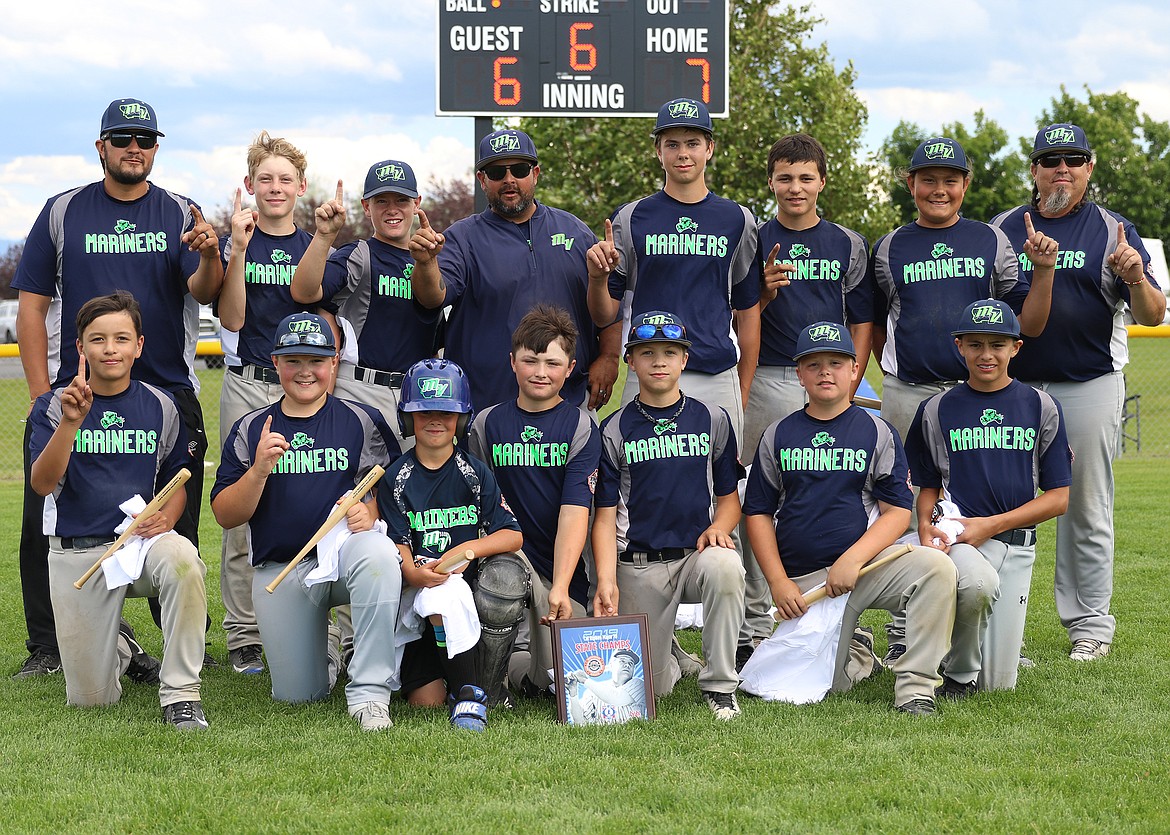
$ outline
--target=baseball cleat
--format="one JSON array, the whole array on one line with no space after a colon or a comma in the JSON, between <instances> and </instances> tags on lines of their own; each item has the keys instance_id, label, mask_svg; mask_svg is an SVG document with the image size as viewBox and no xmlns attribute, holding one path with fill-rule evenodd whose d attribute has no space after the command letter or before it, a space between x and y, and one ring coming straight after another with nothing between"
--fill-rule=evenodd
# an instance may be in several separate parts
<instances>
[{"instance_id":1,"label":"baseball cleat","mask_svg":"<svg viewBox=\"0 0 1170 835\"><path fill-rule=\"evenodd\" d=\"M972 681L967 683L962 683L943 675L943 683L935 689L935 698L945 698L953 700L960 700L972 695L976 692L977 688L976 682Z\"/></svg>"},{"instance_id":2,"label":"baseball cleat","mask_svg":"<svg viewBox=\"0 0 1170 835\"><path fill-rule=\"evenodd\" d=\"M694 654L685 651L678 642L677 637L672 639L671 652L678 663L682 677L697 677L704 667L704 663Z\"/></svg>"},{"instance_id":3,"label":"baseball cleat","mask_svg":"<svg viewBox=\"0 0 1170 835\"><path fill-rule=\"evenodd\" d=\"M1108 654L1112 644L1095 639L1087 638L1082 638L1074 641L1069 657L1073 661L1089 661L1101 658Z\"/></svg>"},{"instance_id":4,"label":"baseball cleat","mask_svg":"<svg viewBox=\"0 0 1170 835\"><path fill-rule=\"evenodd\" d=\"M30 655L25 661L19 671L13 675L13 679L23 679L54 674L62 671L60 655L48 651L38 650Z\"/></svg>"},{"instance_id":5,"label":"baseball cleat","mask_svg":"<svg viewBox=\"0 0 1170 835\"><path fill-rule=\"evenodd\" d=\"M393 726L388 704L379 702L366 702L358 705L350 709L350 714L359 724L363 731L377 731L389 729Z\"/></svg>"},{"instance_id":6,"label":"baseball cleat","mask_svg":"<svg viewBox=\"0 0 1170 835\"><path fill-rule=\"evenodd\" d=\"M450 721L453 726L460 729L482 733L486 729L487 715L486 695L484 690L474 685L463 685L458 694L458 699L451 709Z\"/></svg>"},{"instance_id":7,"label":"baseball cleat","mask_svg":"<svg viewBox=\"0 0 1170 835\"><path fill-rule=\"evenodd\" d=\"M732 720L740 715L740 710L735 692L727 693L703 690L701 694L705 702L717 719L723 721L728 721Z\"/></svg>"},{"instance_id":8,"label":"baseball cleat","mask_svg":"<svg viewBox=\"0 0 1170 835\"><path fill-rule=\"evenodd\" d=\"M122 621L119 627L119 633L128 645L131 655L125 674L129 678L136 683L155 684L159 682L159 675L161 667L161 662L148 654L137 642L132 628L127 622Z\"/></svg>"},{"instance_id":9,"label":"baseball cleat","mask_svg":"<svg viewBox=\"0 0 1170 835\"><path fill-rule=\"evenodd\" d=\"M756 647L752 644L745 644L737 647L735 658L735 666L736 672L741 672L744 666L752 656Z\"/></svg>"},{"instance_id":10,"label":"baseball cleat","mask_svg":"<svg viewBox=\"0 0 1170 835\"><path fill-rule=\"evenodd\" d=\"M163 706L162 711L164 722L172 725L179 730L207 730L209 725L199 701L181 701Z\"/></svg>"},{"instance_id":11,"label":"baseball cleat","mask_svg":"<svg viewBox=\"0 0 1170 835\"><path fill-rule=\"evenodd\" d=\"M907 649L905 643L891 643L886 653L881 662L884 667L891 668L891 665L904 655Z\"/></svg>"},{"instance_id":12,"label":"baseball cleat","mask_svg":"<svg viewBox=\"0 0 1170 835\"><path fill-rule=\"evenodd\" d=\"M262 658L262 646L254 644L250 644L236 649L229 650L228 655L229 662L235 672L249 675L262 673L265 668Z\"/></svg>"},{"instance_id":13,"label":"baseball cleat","mask_svg":"<svg viewBox=\"0 0 1170 835\"><path fill-rule=\"evenodd\" d=\"M915 716L932 716L938 714L938 710L934 700L929 698L916 698L894 707L899 712Z\"/></svg>"}]
</instances>

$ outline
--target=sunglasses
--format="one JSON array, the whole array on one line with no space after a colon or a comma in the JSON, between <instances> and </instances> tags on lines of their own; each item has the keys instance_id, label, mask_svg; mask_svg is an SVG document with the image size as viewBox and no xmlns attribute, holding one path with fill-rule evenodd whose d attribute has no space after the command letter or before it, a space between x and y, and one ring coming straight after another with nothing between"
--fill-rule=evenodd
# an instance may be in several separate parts
<instances>
[{"instance_id":1,"label":"sunglasses","mask_svg":"<svg viewBox=\"0 0 1170 835\"><path fill-rule=\"evenodd\" d=\"M531 163L523 162L506 165L499 164L486 166L482 169L485 175L490 181L501 181L510 172L515 179L522 179L528 176L534 168Z\"/></svg>"},{"instance_id":2,"label":"sunglasses","mask_svg":"<svg viewBox=\"0 0 1170 835\"><path fill-rule=\"evenodd\" d=\"M277 341L277 347L282 348L302 345L306 345L320 347L330 347L330 340L329 336L321 332L306 332L304 333L287 333L280 335Z\"/></svg>"},{"instance_id":3,"label":"sunglasses","mask_svg":"<svg viewBox=\"0 0 1170 835\"><path fill-rule=\"evenodd\" d=\"M635 327L633 331L634 335L639 339L651 339L659 335L669 340L677 340L686 338L686 331L684 326L676 324L665 324L661 325L647 324L643 324Z\"/></svg>"},{"instance_id":4,"label":"sunglasses","mask_svg":"<svg viewBox=\"0 0 1170 835\"><path fill-rule=\"evenodd\" d=\"M112 132L105 135L104 139L110 142L115 148L122 149L128 148L132 141L136 141L140 149L147 150L154 148L157 143L157 136L153 134L143 133L117 132Z\"/></svg>"},{"instance_id":5,"label":"sunglasses","mask_svg":"<svg viewBox=\"0 0 1170 835\"><path fill-rule=\"evenodd\" d=\"M1057 168L1062 161L1070 168L1076 168L1084 166L1088 163L1090 158L1086 155L1082 154L1052 154L1040 158L1035 162L1040 166L1047 169Z\"/></svg>"}]
</instances>

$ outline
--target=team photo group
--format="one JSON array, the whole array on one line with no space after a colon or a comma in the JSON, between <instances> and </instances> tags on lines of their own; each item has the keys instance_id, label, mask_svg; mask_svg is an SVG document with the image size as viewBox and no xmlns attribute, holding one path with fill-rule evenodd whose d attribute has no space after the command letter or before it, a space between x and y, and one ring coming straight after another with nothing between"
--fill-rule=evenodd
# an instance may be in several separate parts
<instances>
[{"instance_id":1,"label":"team photo group","mask_svg":"<svg viewBox=\"0 0 1170 835\"><path fill-rule=\"evenodd\" d=\"M208 444L222 451L209 475L210 511L223 532L217 567L229 671L271 679L271 698L292 703L323 700L343 681L347 710L362 731L386 730L417 706L447 709L453 729L484 732L491 711L539 699L577 724L642 718L687 675L717 721L740 717L739 691L766 699L811 703L887 668L895 711L925 717L980 690L1012 689L1028 660L1023 642L1039 523L1056 518L1055 601L1072 661L1094 662L1113 645L1113 467L1125 397L1126 323L1161 324L1166 303L1134 224L1085 198L1097 159L1080 125L1048 124L1034 136L1031 203L983 220L961 214L972 168L960 143L942 136L921 142L901 173L918 216L873 242L817 213L829 166L822 145L808 133L761 138L760 182L777 201L770 220L708 190L705 169L723 149L704 103L680 98L663 104L644 152L663 175L662 190L615 208L597 234L574 215L538 201L539 150L522 130L498 129L479 140L474 175L488 208L438 231L408 159L372 162L360 195L371 238L337 243L348 221L343 185L314 211L314 229L297 228L293 214L308 188L306 157L291 141L261 132L249 148L227 229L215 229L195 202L148 180L164 137L156 111L141 99L117 99L103 111L95 143L103 178L50 198L30 231L11 287L19 292L17 335L29 393L20 566L28 657L16 678L62 674L69 706L111 705L122 697L122 679L158 687L163 720L181 730L208 729L200 677L210 664L207 565L217 558L198 538ZM598 664L562 674L553 637L558 620L644 615L642 652L619 647ZM225 358L217 437L206 437L194 366L200 304L215 308ZM163 640L160 660L145 651L121 611L126 597L146 597ZM701 604L701 656L684 651L674 632L682 604ZM860 618L868 608L888 611L884 653ZM871 357L881 376L880 402L857 394ZM791 648L802 641L821 669L794 666Z\"/></svg>"}]
</instances>

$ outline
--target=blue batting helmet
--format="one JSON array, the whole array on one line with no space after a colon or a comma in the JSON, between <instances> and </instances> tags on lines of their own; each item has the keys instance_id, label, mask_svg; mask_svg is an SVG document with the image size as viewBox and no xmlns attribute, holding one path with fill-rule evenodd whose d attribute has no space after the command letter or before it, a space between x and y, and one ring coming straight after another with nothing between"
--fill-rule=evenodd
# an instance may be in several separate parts
<instances>
[{"instance_id":1,"label":"blue batting helmet","mask_svg":"<svg viewBox=\"0 0 1170 835\"><path fill-rule=\"evenodd\" d=\"M435 358L427 358L417 362L407 371L402 384L398 408L398 418L403 437L414 435L413 420L408 417L408 413L423 411L435 411L456 413L462 416L457 425L457 437L463 437L472 413L470 389L466 375L462 368L450 360Z\"/></svg>"}]
</instances>

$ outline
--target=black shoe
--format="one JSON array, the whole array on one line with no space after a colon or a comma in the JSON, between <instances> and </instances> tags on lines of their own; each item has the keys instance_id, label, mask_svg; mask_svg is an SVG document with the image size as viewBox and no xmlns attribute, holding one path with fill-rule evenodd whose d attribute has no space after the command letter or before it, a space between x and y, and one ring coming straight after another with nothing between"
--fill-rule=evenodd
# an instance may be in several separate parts
<instances>
[{"instance_id":1,"label":"black shoe","mask_svg":"<svg viewBox=\"0 0 1170 835\"><path fill-rule=\"evenodd\" d=\"M546 688L540 688L525 674L522 678L519 685L519 693L523 698L528 699L542 701L555 702L556 698L552 691Z\"/></svg>"},{"instance_id":2,"label":"black shoe","mask_svg":"<svg viewBox=\"0 0 1170 835\"><path fill-rule=\"evenodd\" d=\"M735 656L735 666L736 672L741 672L745 665L752 656L756 647L752 644L738 645Z\"/></svg>"},{"instance_id":3,"label":"black shoe","mask_svg":"<svg viewBox=\"0 0 1170 835\"><path fill-rule=\"evenodd\" d=\"M202 666L203 669L213 669L221 667L221 665L211 654L209 650L205 650L205 653Z\"/></svg>"},{"instance_id":4,"label":"black shoe","mask_svg":"<svg viewBox=\"0 0 1170 835\"><path fill-rule=\"evenodd\" d=\"M900 712L915 716L930 716L937 715L938 711L934 700L927 698L916 698L904 703L896 706L895 709Z\"/></svg>"},{"instance_id":5,"label":"black shoe","mask_svg":"<svg viewBox=\"0 0 1170 835\"><path fill-rule=\"evenodd\" d=\"M903 643L894 643L889 645L887 652L881 661L882 665L888 668L906 653L908 647Z\"/></svg>"},{"instance_id":6,"label":"black shoe","mask_svg":"<svg viewBox=\"0 0 1170 835\"><path fill-rule=\"evenodd\" d=\"M953 700L959 700L964 699L972 695L976 692L977 688L976 682L961 683L943 675L943 683L935 689L935 694L936 698L945 698Z\"/></svg>"},{"instance_id":7,"label":"black shoe","mask_svg":"<svg viewBox=\"0 0 1170 835\"><path fill-rule=\"evenodd\" d=\"M167 705L162 708L163 720L181 730L206 730L209 726L199 701L181 701Z\"/></svg>"},{"instance_id":8,"label":"black shoe","mask_svg":"<svg viewBox=\"0 0 1170 835\"><path fill-rule=\"evenodd\" d=\"M20 669L12 678L17 679L23 679L54 674L62 670L60 654L45 650L37 650L28 656Z\"/></svg>"},{"instance_id":9,"label":"black shoe","mask_svg":"<svg viewBox=\"0 0 1170 835\"><path fill-rule=\"evenodd\" d=\"M254 644L250 644L236 649L229 650L228 656L229 662L235 672L248 675L258 674L263 672L265 668L262 658L262 646Z\"/></svg>"},{"instance_id":10,"label":"black shoe","mask_svg":"<svg viewBox=\"0 0 1170 835\"><path fill-rule=\"evenodd\" d=\"M699 694L717 719L723 721L731 721L740 715L740 710L735 692L728 693L701 690Z\"/></svg>"},{"instance_id":11,"label":"black shoe","mask_svg":"<svg viewBox=\"0 0 1170 835\"><path fill-rule=\"evenodd\" d=\"M151 684L159 684L159 673L161 666L161 662L148 654L136 641L134 632L128 623L123 620L119 627L119 632L129 645L131 656L125 675L136 683Z\"/></svg>"}]
</instances>

